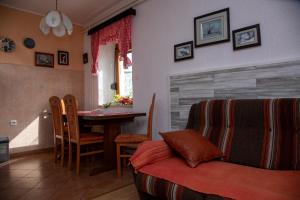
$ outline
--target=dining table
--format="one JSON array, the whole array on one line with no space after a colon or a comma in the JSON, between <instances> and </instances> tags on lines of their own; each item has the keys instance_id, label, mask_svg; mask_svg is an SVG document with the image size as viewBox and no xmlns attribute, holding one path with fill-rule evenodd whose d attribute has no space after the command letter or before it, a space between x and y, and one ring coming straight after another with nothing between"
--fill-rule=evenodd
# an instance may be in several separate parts
<instances>
[{"instance_id":1,"label":"dining table","mask_svg":"<svg viewBox=\"0 0 300 200\"><path fill-rule=\"evenodd\" d=\"M102 172L111 170L116 167L116 146L114 141L117 135L121 134L121 125L133 121L137 117L146 116L146 112L115 112L117 111L112 112L106 111L107 112L97 111L78 111L78 115L79 123L92 126L95 125L103 125L104 145L104 161L102 166L94 168L90 171L90 175L94 175Z\"/></svg>"}]
</instances>

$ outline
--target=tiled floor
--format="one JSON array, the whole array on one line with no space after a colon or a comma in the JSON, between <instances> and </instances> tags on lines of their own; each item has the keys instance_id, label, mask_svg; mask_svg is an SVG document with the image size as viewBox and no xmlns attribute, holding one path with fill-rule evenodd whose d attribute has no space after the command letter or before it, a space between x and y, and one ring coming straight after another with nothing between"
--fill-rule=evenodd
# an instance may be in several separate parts
<instances>
[{"instance_id":1,"label":"tiled floor","mask_svg":"<svg viewBox=\"0 0 300 200\"><path fill-rule=\"evenodd\" d=\"M3 200L19 199L26 200L43 200L66 199L70 200L75 199L91 199L129 185L133 183L132 173L126 170L122 178L117 178L115 171L111 171L92 176L88 176L88 168L83 167L79 176L75 174L75 170L69 171L66 166L63 167L58 164L54 164L51 153L43 153L13 160L10 164L0 167L0 199Z\"/></svg>"},{"instance_id":2,"label":"tiled floor","mask_svg":"<svg viewBox=\"0 0 300 200\"><path fill-rule=\"evenodd\" d=\"M134 184L133 184L126 186L112 192L102 195L100 197L93 199L96 200L137 200L139 199L138 194L137 192Z\"/></svg>"}]
</instances>

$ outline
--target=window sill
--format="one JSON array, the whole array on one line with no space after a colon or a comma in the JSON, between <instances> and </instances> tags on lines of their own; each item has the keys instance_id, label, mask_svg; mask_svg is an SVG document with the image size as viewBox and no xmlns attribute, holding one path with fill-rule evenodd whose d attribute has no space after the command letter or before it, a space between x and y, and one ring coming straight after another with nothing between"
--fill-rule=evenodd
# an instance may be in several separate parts
<instances>
[{"instance_id":1,"label":"window sill","mask_svg":"<svg viewBox=\"0 0 300 200\"><path fill-rule=\"evenodd\" d=\"M115 108L133 108L133 105L111 105L107 108L106 108L102 105L98 105L98 108L104 109Z\"/></svg>"}]
</instances>

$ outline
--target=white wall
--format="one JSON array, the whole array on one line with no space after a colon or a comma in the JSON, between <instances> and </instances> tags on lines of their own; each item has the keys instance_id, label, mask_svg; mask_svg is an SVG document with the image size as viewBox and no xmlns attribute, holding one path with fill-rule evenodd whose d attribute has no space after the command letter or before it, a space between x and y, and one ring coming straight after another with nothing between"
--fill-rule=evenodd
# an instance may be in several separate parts
<instances>
[{"instance_id":1,"label":"white wall","mask_svg":"<svg viewBox=\"0 0 300 200\"><path fill-rule=\"evenodd\" d=\"M221 68L225 68L256 63L265 63L300 58L300 0L253 0L249 1L233 0L162 0L148 0L136 7L137 14L134 19L133 34L134 100L134 110L147 111L153 91L157 93L157 100L154 124L154 132L169 130L169 99L168 76L175 73L181 73L197 71L206 71ZM224 43L195 49L194 55L195 59L174 63L173 52L173 45L182 42L193 40L193 18L213 11L230 7L230 21L232 30L259 23L261 27L262 46L260 47L236 51L232 51L232 42ZM139 127L140 130L145 130L145 127ZM155 138L159 137L156 133Z\"/></svg>"},{"instance_id":2,"label":"white wall","mask_svg":"<svg viewBox=\"0 0 300 200\"><path fill-rule=\"evenodd\" d=\"M208 0L146 0L145 2L136 7L137 14L134 18L133 29L133 64L134 110L148 112L152 93L156 91L157 97L154 119L154 138L159 138L158 131L164 131L169 130L169 90L168 75L176 73L184 73L198 71L207 71L215 69L229 68L242 65L246 66L255 63L266 63L300 58L300 0L294 0ZM193 18L217 10L230 7L230 21L232 30L259 23L261 28L262 46L254 48L237 51L232 51L232 42L224 43L195 49L194 55L194 59L176 63L174 63L173 52L173 48L174 44L193 40ZM136 121L127 126L125 130L141 132L145 132L146 128L146 118L134 120ZM88 87L86 87L86 95L93 90ZM85 82L92 82L92 79ZM95 99L95 95L90 98ZM86 69L90 70L88 65Z\"/></svg>"}]
</instances>

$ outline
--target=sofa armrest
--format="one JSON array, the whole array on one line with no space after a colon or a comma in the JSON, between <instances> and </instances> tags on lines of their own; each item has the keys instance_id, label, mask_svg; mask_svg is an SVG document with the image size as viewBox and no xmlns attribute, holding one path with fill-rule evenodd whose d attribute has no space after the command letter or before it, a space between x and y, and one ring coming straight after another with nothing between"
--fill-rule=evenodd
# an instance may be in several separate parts
<instances>
[{"instance_id":1,"label":"sofa armrest","mask_svg":"<svg viewBox=\"0 0 300 200\"><path fill-rule=\"evenodd\" d=\"M162 140L158 141L146 141L141 144L133 155L129 160L134 169L137 170L146 165L155 163L159 161L167 159L173 157L174 155L172 151L168 145Z\"/></svg>"}]
</instances>

